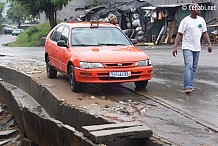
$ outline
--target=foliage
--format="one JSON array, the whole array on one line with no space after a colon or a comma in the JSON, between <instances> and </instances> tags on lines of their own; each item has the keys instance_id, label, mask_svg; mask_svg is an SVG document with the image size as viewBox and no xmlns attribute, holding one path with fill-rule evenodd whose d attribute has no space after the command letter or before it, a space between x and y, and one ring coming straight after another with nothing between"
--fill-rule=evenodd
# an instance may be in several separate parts
<instances>
[{"instance_id":1,"label":"foliage","mask_svg":"<svg viewBox=\"0 0 218 146\"><path fill-rule=\"evenodd\" d=\"M4 3L0 2L0 13L2 13L4 8Z\"/></svg>"},{"instance_id":2,"label":"foliage","mask_svg":"<svg viewBox=\"0 0 218 146\"><path fill-rule=\"evenodd\" d=\"M41 38L47 36L47 34L48 34L50 30L50 26L49 23L42 23L44 24L39 24L29 28L19 35L18 36L15 42L14 42L7 44L7 46L14 47L28 47L39 46L41 43Z\"/></svg>"},{"instance_id":3,"label":"foliage","mask_svg":"<svg viewBox=\"0 0 218 146\"><path fill-rule=\"evenodd\" d=\"M56 16L56 12L57 10L61 10L63 6L66 6L70 0L14 0L22 5L26 5L30 11L33 16L35 16L40 12L45 12L46 16L46 17L49 21L51 28L53 28L57 23Z\"/></svg>"},{"instance_id":4,"label":"foliage","mask_svg":"<svg viewBox=\"0 0 218 146\"><path fill-rule=\"evenodd\" d=\"M10 19L14 22L17 22L18 24L18 28L20 25L23 17L28 17L30 14L26 6L27 5L21 5L20 3L13 1L11 1L10 7L7 12L8 19Z\"/></svg>"},{"instance_id":5,"label":"foliage","mask_svg":"<svg viewBox=\"0 0 218 146\"><path fill-rule=\"evenodd\" d=\"M3 22L2 14L4 7L4 3L0 2L0 30L2 30L2 20Z\"/></svg>"},{"instance_id":6,"label":"foliage","mask_svg":"<svg viewBox=\"0 0 218 146\"><path fill-rule=\"evenodd\" d=\"M99 6L97 5L101 5L101 4L100 0L93 0L94 4L94 5Z\"/></svg>"}]
</instances>

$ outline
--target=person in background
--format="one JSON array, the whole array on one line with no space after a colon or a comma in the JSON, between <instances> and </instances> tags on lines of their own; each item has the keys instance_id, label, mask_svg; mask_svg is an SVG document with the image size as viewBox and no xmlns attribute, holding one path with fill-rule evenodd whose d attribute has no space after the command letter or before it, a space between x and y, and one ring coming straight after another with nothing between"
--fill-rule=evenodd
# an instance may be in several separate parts
<instances>
[{"instance_id":1,"label":"person in background","mask_svg":"<svg viewBox=\"0 0 218 146\"><path fill-rule=\"evenodd\" d=\"M198 4L193 4L189 6L190 10L190 15L185 17L181 22L179 26L177 35L175 41L174 47L172 52L174 57L176 57L177 53L177 48L180 41L182 40L182 46L184 62L184 92L187 93L191 93L193 90L193 83L197 69L200 51L201 51L201 39L202 35L205 41L208 45L208 53L212 52L212 47L207 31L207 29L205 21L203 17L198 16L200 13L199 8L200 8Z\"/></svg>"},{"instance_id":2,"label":"person in background","mask_svg":"<svg viewBox=\"0 0 218 146\"><path fill-rule=\"evenodd\" d=\"M113 14L109 14L107 18L108 22L115 25L120 28L118 22L117 17Z\"/></svg>"}]
</instances>

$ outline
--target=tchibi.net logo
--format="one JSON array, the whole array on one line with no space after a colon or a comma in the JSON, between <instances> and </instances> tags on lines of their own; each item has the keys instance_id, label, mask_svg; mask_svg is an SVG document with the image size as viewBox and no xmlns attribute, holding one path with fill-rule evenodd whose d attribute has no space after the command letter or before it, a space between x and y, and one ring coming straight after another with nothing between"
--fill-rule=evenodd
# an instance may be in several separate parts
<instances>
[{"instance_id":1,"label":"tchibi.net logo","mask_svg":"<svg viewBox=\"0 0 218 146\"><path fill-rule=\"evenodd\" d=\"M216 11L217 7L216 9L216 5L201 5L195 4L197 5L182 5L182 10L191 10L189 11L193 10L206 11Z\"/></svg>"}]
</instances>

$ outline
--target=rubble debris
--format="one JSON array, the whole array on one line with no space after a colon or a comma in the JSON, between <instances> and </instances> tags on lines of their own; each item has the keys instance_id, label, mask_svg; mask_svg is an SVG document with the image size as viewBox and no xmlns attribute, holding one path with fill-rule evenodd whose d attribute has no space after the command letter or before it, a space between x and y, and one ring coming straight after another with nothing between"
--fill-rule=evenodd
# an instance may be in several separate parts
<instances>
[{"instance_id":1,"label":"rubble debris","mask_svg":"<svg viewBox=\"0 0 218 146\"><path fill-rule=\"evenodd\" d=\"M104 105L106 106L102 109L108 112L114 113L115 114L133 116L141 116L145 115L145 113L151 108L155 106L148 104L140 102L138 102L130 100L126 100L124 101L120 101L118 102L122 105L111 106L107 105Z\"/></svg>"},{"instance_id":2,"label":"rubble debris","mask_svg":"<svg viewBox=\"0 0 218 146\"><path fill-rule=\"evenodd\" d=\"M97 98L95 96L91 96L92 101L93 100Z\"/></svg>"},{"instance_id":3,"label":"rubble debris","mask_svg":"<svg viewBox=\"0 0 218 146\"><path fill-rule=\"evenodd\" d=\"M18 130L6 130L4 131L0 131L0 137L3 137L8 136L16 132Z\"/></svg>"},{"instance_id":4,"label":"rubble debris","mask_svg":"<svg viewBox=\"0 0 218 146\"><path fill-rule=\"evenodd\" d=\"M11 138L12 139L8 139L1 141L0 142L0 146L1 146L11 141L13 139Z\"/></svg>"},{"instance_id":5,"label":"rubble debris","mask_svg":"<svg viewBox=\"0 0 218 146\"><path fill-rule=\"evenodd\" d=\"M100 104L98 103L94 103L90 104L92 106L96 106Z\"/></svg>"},{"instance_id":6,"label":"rubble debris","mask_svg":"<svg viewBox=\"0 0 218 146\"><path fill-rule=\"evenodd\" d=\"M2 114L3 110L1 106L0 107L0 114Z\"/></svg>"},{"instance_id":7,"label":"rubble debris","mask_svg":"<svg viewBox=\"0 0 218 146\"><path fill-rule=\"evenodd\" d=\"M30 71L26 73L28 74L33 74L42 73L42 71L41 71L33 70L35 71Z\"/></svg>"},{"instance_id":8,"label":"rubble debris","mask_svg":"<svg viewBox=\"0 0 218 146\"><path fill-rule=\"evenodd\" d=\"M82 100L84 100L80 97L77 97L77 99Z\"/></svg>"},{"instance_id":9,"label":"rubble debris","mask_svg":"<svg viewBox=\"0 0 218 146\"><path fill-rule=\"evenodd\" d=\"M145 114L147 110L145 108L140 111L141 115L144 115Z\"/></svg>"}]
</instances>

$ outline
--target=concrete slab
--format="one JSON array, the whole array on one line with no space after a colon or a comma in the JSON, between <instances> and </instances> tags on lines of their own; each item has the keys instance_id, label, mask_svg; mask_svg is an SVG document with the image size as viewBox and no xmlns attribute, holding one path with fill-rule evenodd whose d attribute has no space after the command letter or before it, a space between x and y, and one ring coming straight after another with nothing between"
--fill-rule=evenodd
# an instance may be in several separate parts
<instances>
[{"instance_id":1,"label":"concrete slab","mask_svg":"<svg viewBox=\"0 0 218 146\"><path fill-rule=\"evenodd\" d=\"M108 130L118 128L124 128L137 126L141 126L142 124L138 122L123 122L123 123L107 124L99 125L83 126L83 129L91 132L92 131L104 130Z\"/></svg>"},{"instance_id":2,"label":"concrete slab","mask_svg":"<svg viewBox=\"0 0 218 146\"><path fill-rule=\"evenodd\" d=\"M153 133L151 129L145 126L144 126L138 122L124 122L126 123L110 124L99 125L85 126L83 128L83 134L88 137L93 141L96 143L103 143L111 141L116 141L114 140L120 139L124 137L135 138L144 138L151 137Z\"/></svg>"},{"instance_id":3,"label":"concrete slab","mask_svg":"<svg viewBox=\"0 0 218 146\"><path fill-rule=\"evenodd\" d=\"M138 126L139 126L143 125L138 122L124 122L124 123L108 124L98 125L84 126L82 127L82 131L84 135L88 136L90 132L98 131L103 130L108 130L118 128L124 128Z\"/></svg>"}]
</instances>

